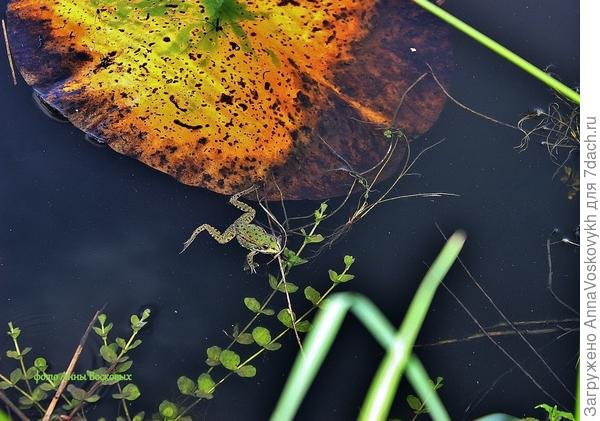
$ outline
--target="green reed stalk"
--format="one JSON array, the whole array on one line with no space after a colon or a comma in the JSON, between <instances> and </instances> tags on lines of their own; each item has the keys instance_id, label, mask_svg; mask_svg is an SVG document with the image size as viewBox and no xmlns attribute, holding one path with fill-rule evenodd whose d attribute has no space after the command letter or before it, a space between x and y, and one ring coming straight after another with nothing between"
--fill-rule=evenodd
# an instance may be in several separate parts
<instances>
[{"instance_id":1,"label":"green reed stalk","mask_svg":"<svg viewBox=\"0 0 600 421\"><path fill-rule=\"evenodd\" d=\"M426 275L413 300L398 333L373 302L360 295L349 293L334 294L325 303L317 316L304 344L304 353L298 355L287 382L270 420L275 421L287 421L293 419L303 399L329 351L347 313L352 312L387 351L386 355L373 381L360 413L359 420L370 421L386 420L402 374L406 373L407 378L430 411L430 414L435 421L449 421L449 417L440 400L429 381L429 377L417 358L412 353L413 345L437 287L457 257L465 240L464 233L458 232L450 238Z\"/></svg>"},{"instance_id":2,"label":"green reed stalk","mask_svg":"<svg viewBox=\"0 0 600 421\"><path fill-rule=\"evenodd\" d=\"M576 92L567 86L532 64L484 34L427 0L412 0L417 4L462 32L480 43L541 81L554 90L566 98L580 105L580 95Z\"/></svg>"}]
</instances>

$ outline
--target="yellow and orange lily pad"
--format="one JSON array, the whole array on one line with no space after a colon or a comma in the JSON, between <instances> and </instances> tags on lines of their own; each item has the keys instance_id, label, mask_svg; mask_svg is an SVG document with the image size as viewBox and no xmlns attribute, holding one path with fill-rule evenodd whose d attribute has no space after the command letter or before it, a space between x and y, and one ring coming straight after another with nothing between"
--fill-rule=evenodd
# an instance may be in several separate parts
<instances>
[{"instance_id":1,"label":"yellow and orange lily pad","mask_svg":"<svg viewBox=\"0 0 600 421\"><path fill-rule=\"evenodd\" d=\"M381 133L390 124L403 92L431 65L444 81L452 57L445 27L407 0L253 0L11 0L7 12L9 37L15 61L25 79L49 105L55 108L80 129L106 142L111 148L177 178L180 182L230 195L254 184L262 185L264 196L278 199L280 189L284 199L322 198L342 194L352 178L347 172L334 170L342 165L340 157L358 171L369 168L384 156L390 142ZM406 95L396 125L411 137L426 132L440 114L445 98L432 80L425 79ZM397 167L403 158L399 155L390 164Z\"/></svg>"}]
</instances>

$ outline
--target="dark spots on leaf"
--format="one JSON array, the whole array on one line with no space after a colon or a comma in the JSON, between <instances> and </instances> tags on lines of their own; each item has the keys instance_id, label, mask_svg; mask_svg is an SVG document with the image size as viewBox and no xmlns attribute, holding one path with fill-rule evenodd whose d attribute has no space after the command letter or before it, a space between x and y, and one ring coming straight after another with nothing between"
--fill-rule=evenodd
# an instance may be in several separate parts
<instances>
[{"instance_id":1,"label":"dark spots on leaf","mask_svg":"<svg viewBox=\"0 0 600 421\"><path fill-rule=\"evenodd\" d=\"M179 110L183 112L187 112L187 109L180 106L177 102L174 95L171 95L169 98L170 102L174 104L175 107Z\"/></svg>"},{"instance_id":2,"label":"dark spots on leaf","mask_svg":"<svg viewBox=\"0 0 600 421\"><path fill-rule=\"evenodd\" d=\"M92 56L85 52L81 51L74 52L76 53L70 55L70 57L73 61L82 62L88 62L93 60Z\"/></svg>"},{"instance_id":3,"label":"dark spots on leaf","mask_svg":"<svg viewBox=\"0 0 600 421\"><path fill-rule=\"evenodd\" d=\"M110 53L102 58L97 66L95 70L95 72L97 72L103 69L105 69L114 64L114 57L116 54L116 52Z\"/></svg>"},{"instance_id":4,"label":"dark spots on leaf","mask_svg":"<svg viewBox=\"0 0 600 421\"><path fill-rule=\"evenodd\" d=\"M178 119L176 119L172 122L177 125L191 130L198 130L202 128L204 126L200 125L191 125L183 122Z\"/></svg>"},{"instance_id":5,"label":"dark spots on leaf","mask_svg":"<svg viewBox=\"0 0 600 421\"><path fill-rule=\"evenodd\" d=\"M296 97L296 100L305 108L310 108L312 104L309 97L303 93L304 92L299 91Z\"/></svg>"},{"instance_id":6,"label":"dark spots on leaf","mask_svg":"<svg viewBox=\"0 0 600 421\"><path fill-rule=\"evenodd\" d=\"M233 105L233 96L232 96L222 93L218 102L220 102L229 105Z\"/></svg>"},{"instance_id":7,"label":"dark spots on leaf","mask_svg":"<svg viewBox=\"0 0 600 421\"><path fill-rule=\"evenodd\" d=\"M282 0L276 5L279 6L285 6L287 5L300 6L300 4L298 1L294 0Z\"/></svg>"}]
</instances>

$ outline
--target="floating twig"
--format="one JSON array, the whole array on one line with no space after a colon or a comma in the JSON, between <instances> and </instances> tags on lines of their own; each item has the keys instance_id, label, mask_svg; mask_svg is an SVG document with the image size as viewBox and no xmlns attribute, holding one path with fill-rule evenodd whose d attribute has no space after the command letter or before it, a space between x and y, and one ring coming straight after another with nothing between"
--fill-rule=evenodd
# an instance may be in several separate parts
<instances>
[{"instance_id":1,"label":"floating twig","mask_svg":"<svg viewBox=\"0 0 600 421\"><path fill-rule=\"evenodd\" d=\"M9 399L1 390L0 393L0 400L2 400L18 418L22 421L30 421L30 419Z\"/></svg>"},{"instance_id":2,"label":"floating twig","mask_svg":"<svg viewBox=\"0 0 600 421\"><path fill-rule=\"evenodd\" d=\"M104 309L104 308L97 310L81 338L67 369L56 392L49 405L43 417L43 421L49 421L61 395L69 382L69 379L75 367L92 328L98 317Z\"/></svg>"},{"instance_id":3,"label":"floating twig","mask_svg":"<svg viewBox=\"0 0 600 421\"><path fill-rule=\"evenodd\" d=\"M5 46L9 64L13 81L13 83L16 87L17 83L17 79L12 57L9 41L8 36L5 20L3 18L2 21L2 26L5 43Z\"/></svg>"}]
</instances>

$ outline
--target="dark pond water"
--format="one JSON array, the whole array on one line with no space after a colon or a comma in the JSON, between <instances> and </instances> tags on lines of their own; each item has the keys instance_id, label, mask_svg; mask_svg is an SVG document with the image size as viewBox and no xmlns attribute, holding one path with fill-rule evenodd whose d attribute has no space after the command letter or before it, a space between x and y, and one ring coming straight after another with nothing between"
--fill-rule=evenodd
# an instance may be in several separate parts
<instances>
[{"instance_id":1,"label":"dark pond water","mask_svg":"<svg viewBox=\"0 0 600 421\"><path fill-rule=\"evenodd\" d=\"M244 296L262 296L269 291L263 272L253 276L240 270L245 252L236 245L221 246L203 237L188 254L178 255L180 244L197 224L208 221L223 227L239 214L219 195L185 186L130 159L90 144L76 128L47 119L36 107L24 82L13 88L5 55L0 53L1 114L0 125L0 323L12 320L24 330L21 340L52 361L57 371L67 365L75 346L95 310L104 304L119 333L125 336L129 314L150 305L154 312L131 372L143 395L133 408L154 410L161 399L177 399L175 379L183 373L194 377L204 370L204 350L210 345L227 343L222 331L248 318L241 301ZM414 199L389 203L355 226L342 240L297 273L317 285L327 285L327 268L338 265L343 254L354 254L356 279L345 287L369 296L394 323L399 323L422 275L444 242L435 224L448 233L461 227L470 234L462 259L483 287L512 322L573 317L546 290L548 267L545 242L555 228L573 240L578 218L578 201L567 199L567 188L552 176L556 169L542 146L534 143L526 152L517 153L520 133L491 124L449 103L434 128L420 141L426 146L445 137L446 141L428 153L414 168L421 175L404 181L397 191L402 194L430 191L456 192L460 198ZM487 339L418 350L430 374L446 378L441 394L454 419L469 419L498 410L519 416L536 415L533 406L549 399ZM508 2L485 0L447 0L445 7L540 66L551 65L568 85L577 86L579 78L578 4L556 0ZM544 86L460 34L453 32L456 66L451 85L453 94L471 107L512 123L534 107L545 107L554 97ZM364 329L350 316L297 419L310 420L353 420L383 352ZM200 405L195 417L209 420L266 419L278 397L297 347L288 337L281 351L259 358L257 378L228 380L212 401ZM423 343L477 333L477 327L447 292L439 290L419 340ZM569 390L574 392L577 332L562 337L557 333L529 337ZM555 289L564 301L577 306L578 249L562 243L552 248ZM520 340L508 335L499 341L558 402L571 406L572 399ZM483 324L490 325L502 320L460 268L454 268L445 282ZM405 397L410 390L405 384L399 393L393 415L408 419ZM319 203L299 202L288 205L289 214L306 214ZM98 360L90 346L81 358L81 368ZM7 336L0 337L2 351L10 345ZM1 356L0 369L5 372L8 362Z\"/></svg>"}]
</instances>

